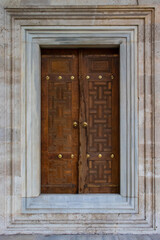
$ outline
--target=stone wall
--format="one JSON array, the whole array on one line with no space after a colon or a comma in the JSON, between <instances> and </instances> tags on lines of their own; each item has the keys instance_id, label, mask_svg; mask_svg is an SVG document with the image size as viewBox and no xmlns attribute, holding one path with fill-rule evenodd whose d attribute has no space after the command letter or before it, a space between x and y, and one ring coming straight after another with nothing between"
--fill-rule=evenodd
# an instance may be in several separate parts
<instances>
[{"instance_id":1,"label":"stone wall","mask_svg":"<svg viewBox=\"0 0 160 240\"><path fill-rule=\"evenodd\" d=\"M0 234L30 234L34 233L47 234L97 234L118 233L155 234L160 233L160 193L159 189L160 181L160 132L159 128L160 120L160 6L159 0L110 0L81 0L68 0L48 1L36 0L1 0L0 5L0 107L0 160ZM126 85L130 86L126 94L130 96L126 112L128 117L126 129L130 133L126 147L127 166L126 170L127 178L121 183L127 186L128 191L122 191L120 196L110 196L106 200L101 195L96 203L96 196L89 200L85 196L79 207L79 198L73 202L74 207L67 205L67 196L64 197L60 207L49 197L33 194L33 190L36 179L31 177L36 166L38 154L29 150L33 148L35 144L31 144L30 139L35 139L33 134L35 130L30 111L30 106L36 102L29 94L34 88L34 80L38 70L27 59L35 58L33 52L41 46L54 44L47 39L54 39L63 33L60 45L73 44L68 38L73 38L77 33L85 38L76 44L87 46L92 41L86 43L85 37L94 39L96 33L99 40L96 44L112 43L113 33L120 43L124 42L128 59L125 67L122 67L120 82L124 81L124 72L126 72ZM93 205L89 208L85 201L91 201L97 204L97 208ZM125 167L121 165L122 172ZM123 153L125 149L122 145ZM38 171L37 178L40 176ZM27 57L29 52L32 53Z\"/></svg>"}]
</instances>

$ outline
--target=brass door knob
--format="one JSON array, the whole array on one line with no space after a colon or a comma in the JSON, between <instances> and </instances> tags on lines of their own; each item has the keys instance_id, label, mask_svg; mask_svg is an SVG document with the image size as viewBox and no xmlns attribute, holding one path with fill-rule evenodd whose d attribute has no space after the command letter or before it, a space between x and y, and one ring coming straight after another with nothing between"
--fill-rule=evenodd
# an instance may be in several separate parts
<instances>
[{"instance_id":1,"label":"brass door knob","mask_svg":"<svg viewBox=\"0 0 160 240\"><path fill-rule=\"evenodd\" d=\"M113 158L114 158L114 154L112 153L110 157Z\"/></svg>"},{"instance_id":2,"label":"brass door knob","mask_svg":"<svg viewBox=\"0 0 160 240\"><path fill-rule=\"evenodd\" d=\"M85 128L89 125L88 124L87 122L83 122L82 126Z\"/></svg>"},{"instance_id":3,"label":"brass door knob","mask_svg":"<svg viewBox=\"0 0 160 240\"><path fill-rule=\"evenodd\" d=\"M73 123L73 127L76 128L78 127L78 122L74 121Z\"/></svg>"},{"instance_id":4,"label":"brass door knob","mask_svg":"<svg viewBox=\"0 0 160 240\"><path fill-rule=\"evenodd\" d=\"M63 157L62 154L58 154L58 158L61 159Z\"/></svg>"}]
</instances>

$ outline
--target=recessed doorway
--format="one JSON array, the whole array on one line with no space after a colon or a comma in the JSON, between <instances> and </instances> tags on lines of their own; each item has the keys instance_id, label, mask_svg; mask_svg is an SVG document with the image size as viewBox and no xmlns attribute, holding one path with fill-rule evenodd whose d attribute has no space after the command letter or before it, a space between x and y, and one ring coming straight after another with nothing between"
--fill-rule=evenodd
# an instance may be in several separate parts
<instances>
[{"instance_id":1,"label":"recessed doorway","mask_svg":"<svg viewBox=\"0 0 160 240\"><path fill-rule=\"evenodd\" d=\"M86 49L41 49L41 56L42 61L41 66L42 70L41 93L41 193L119 193L120 189L120 145L119 112L119 48L113 48L95 49L90 48Z\"/></svg>"}]
</instances>

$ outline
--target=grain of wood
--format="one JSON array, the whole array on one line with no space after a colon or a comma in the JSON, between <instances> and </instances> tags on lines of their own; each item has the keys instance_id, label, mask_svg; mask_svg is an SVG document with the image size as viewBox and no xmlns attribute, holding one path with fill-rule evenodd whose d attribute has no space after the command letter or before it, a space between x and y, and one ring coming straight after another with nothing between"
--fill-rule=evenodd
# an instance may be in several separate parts
<instances>
[{"instance_id":1,"label":"grain of wood","mask_svg":"<svg viewBox=\"0 0 160 240\"><path fill-rule=\"evenodd\" d=\"M41 189L42 193L119 193L120 184L119 167L119 72L119 49L42 49L42 95L41 99L42 103L42 118L41 116L42 128L41 134L42 138L42 162L41 167L42 177L41 181L42 185ZM78 127L74 129L73 124L74 121L78 122ZM87 122L87 127L83 126L84 122Z\"/></svg>"}]
</instances>

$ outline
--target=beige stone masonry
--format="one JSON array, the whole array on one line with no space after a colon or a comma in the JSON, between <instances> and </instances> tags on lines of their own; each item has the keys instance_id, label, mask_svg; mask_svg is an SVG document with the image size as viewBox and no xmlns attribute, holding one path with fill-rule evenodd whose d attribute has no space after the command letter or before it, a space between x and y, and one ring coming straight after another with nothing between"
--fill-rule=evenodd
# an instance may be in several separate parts
<instances>
[{"instance_id":1,"label":"beige stone masonry","mask_svg":"<svg viewBox=\"0 0 160 240\"><path fill-rule=\"evenodd\" d=\"M39 0L0 0L0 7L0 145L0 234L26 233L59 234L96 234L119 233L160 233L160 126L160 20L160 2L155 0L120 1L116 0L109 1L97 0L69 1L55 1L49 0L45 1ZM120 38L127 38L126 51L131 57L132 46L136 45L135 52L135 58L136 67L133 72L128 72L126 85L131 78L130 92L133 92L133 86L136 86L131 102L135 104L135 111L130 103L128 110L132 110L127 125L131 124L131 128L137 130L137 138L133 136L128 140L129 146L135 151L130 151L129 147L125 147L128 159L133 159L133 164L127 168L131 170L131 184L137 194L127 196L138 199L131 208L137 211L132 212L124 206L124 212L118 212L113 208L108 212L80 211L78 207L75 212L51 211L45 212L35 197L31 200L25 193L26 186L25 173L31 168L30 161L26 161L28 146L24 145L27 134L23 127L25 122L30 123L29 116L25 109L31 104L25 94L29 92L32 87L26 79L25 68L29 74L32 66L28 63L24 66L25 52L25 46L29 49L28 53L35 49L47 44L52 44L47 40L50 34L54 39L56 34L60 34L62 27L64 32L63 41L65 42L65 31L68 32L68 40L74 32L81 28L80 34L90 34L95 27L103 30L104 38L109 40L107 27L112 33L110 46L112 42L114 30L121 29ZM30 212L24 211L26 207L26 198L35 208ZM132 60L125 69L134 65ZM133 169L133 165L137 170L137 176ZM119 205L119 196L115 200ZM49 200L44 196L44 202ZM88 27L88 32L83 30ZM104 205L100 200L99 205ZM136 143L138 147L135 152ZM135 155L138 155L137 161ZM134 176L136 180L132 181ZM64 197L64 205L66 204Z\"/></svg>"}]
</instances>

